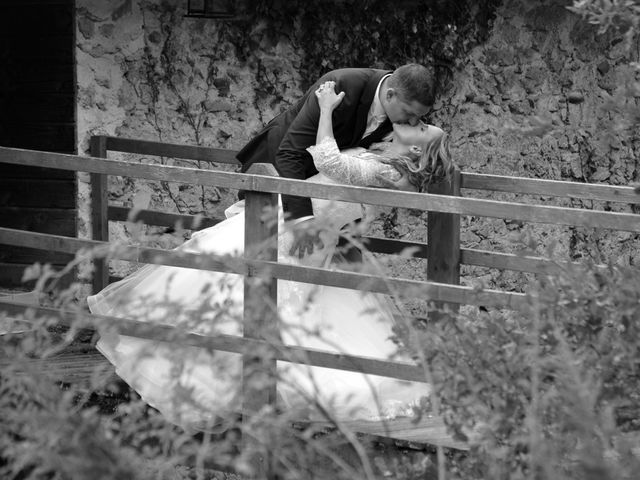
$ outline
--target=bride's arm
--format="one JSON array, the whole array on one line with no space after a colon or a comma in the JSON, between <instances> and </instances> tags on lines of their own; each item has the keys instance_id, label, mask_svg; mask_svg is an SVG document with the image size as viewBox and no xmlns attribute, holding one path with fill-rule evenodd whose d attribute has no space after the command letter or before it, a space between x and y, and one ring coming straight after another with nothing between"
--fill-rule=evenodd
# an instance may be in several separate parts
<instances>
[{"instance_id":1,"label":"bride's arm","mask_svg":"<svg viewBox=\"0 0 640 480\"><path fill-rule=\"evenodd\" d=\"M349 185L360 186L388 187L388 183L380 179L387 179L392 182L399 180L402 176L393 166L379 161L374 154L368 153L363 149L361 154L341 152L333 138L325 137L320 144L307 148L312 156L315 165L319 172L337 182Z\"/></svg>"},{"instance_id":2,"label":"bride's arm","mask_svg":"<svg viewBox=\"0 0 640 480\"><path fill-rule=\"evenodd\" d=\"M342 100L345 94L343 91L336 95L334 81L329 81L320 85L318 89L314 92L318 100L320 112L316 140L316 144L320 144L324 138L334 138L333 133L333 127L332 116L333 112Z\"/></svg>"},{"instance_id":3,"label":"bride's arm","mask_svg":"<svg viewBox=\"0 0 640 480\"><path fill-rule=\"evenodd\" d=\"M306 149L311 153L315 165L319 172L338 182L358 186L388 186L387 182L381 181L381 178L396 181L401 177L400 173L390 165L377 161L374 154L365 153L366 159L359 155L340 152L333 135L332 114L343 98L344 93L336 94L335 89L335 82L325 82L315 92L320 110L316 145Z\"/></svg>"}]
</instances>

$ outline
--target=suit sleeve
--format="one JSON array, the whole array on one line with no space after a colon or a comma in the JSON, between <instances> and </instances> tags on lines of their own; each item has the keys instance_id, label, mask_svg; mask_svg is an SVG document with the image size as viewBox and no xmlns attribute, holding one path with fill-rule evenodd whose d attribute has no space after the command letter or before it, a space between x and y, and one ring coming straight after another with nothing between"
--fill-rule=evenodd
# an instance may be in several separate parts
<instances>
[{"instance_id":1,"label":"suit sleeve","mask_svg":"<svg viewBox=\"0 0 640 480\"><path fill-rule=\"evenodd\" d=\"M330 80L335 80L339 90L340 86L338 79L330 72L322 77L309 89L305 95L304 101L297 115L292 122L282 140L275 158L275 165L279 175L285 178L300 179L305 179L316 174L317 170L314 165L312 157L305 149L315 144L319 115L319 107L314 92L321 83ZM310 198L295 196L283 195L282 199L284 212L289 214L289 220L313 214ZM341 105L334 111L334 120L341 118Z\"/></svg>"}]
</instances>

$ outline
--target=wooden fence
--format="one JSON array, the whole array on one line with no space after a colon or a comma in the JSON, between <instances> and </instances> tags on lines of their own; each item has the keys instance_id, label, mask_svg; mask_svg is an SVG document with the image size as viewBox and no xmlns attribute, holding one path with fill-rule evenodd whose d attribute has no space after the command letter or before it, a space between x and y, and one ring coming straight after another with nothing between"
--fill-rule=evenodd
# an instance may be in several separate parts
<instances>
[{"instance_id":1,"label":"wooden fence","mask_svg":"<svg viewBox=\"0 0 640 480\"><path fill-rule=\"evenodd\" d=\"M546 258L460 248L460 215L471 215L549 224L610 229L640 233L640 215L528 204L462 197L461 190L486 190L626 203L640 203L632 188L457 172L450 183L427 193L411 193L372 188L322 184L276 177L271 166L260 166L246 174L202 169L147 164L108 159L108 152L113 151L222 163L236 163L235 151L98 136L91 139L91 157L61 154L0 147L0 162L91 173L93 239L88 240L0 228L0 243L73 254L82 249L108 248L108 222L128 219L128 209L109 205L107 194L108 175L238 189L246 191L245 256L232 266L221 257L208 254L205 259L197 255L133 246L123 247L110 254L110 258L241 274L245 276L245 297L256 301L245 302L244 337L226 336L207 338L187 334L180 342L245 354L244 412L253 412L275 400L275 385L257 390L251 386L256 361L275 378L276 360L301 361L310 365L341 369L416 381L425 381L424 371L417 365L266 343L263 332L276 325L275 313L268 305L276 303L276 279L365 290L387 294L400 290L437 303L481 305L519 309L527 303L526 294L488 289L483 290L459 285L460 264L464 264L549 275L558 269L558 263ZM412 242L365 236L363 241L371 251L392 254L414 247L413 256L427 258L427 281L422 281L277 263L277 233L259 218L265 206L276 206L278 193L394 207L411 208L429 212L427 242ZM83 313L36 308L42 315L54 315L67 324L79 315L96 323L109 321L118 324L122 333L161 340L170 338L172 329ZM179 219L187 228L194 217L153 211L139 211L137 218L156 225L173 226ZM108 270L104 259L98 259L93 287L97 292L108 283ZM0 301L0 308L11 313L23 312L24 306ZM271 352L268 358L257 359L247 354L259 347ZM206 219L205 226L214 224L218 219ZM258 245L270 248L252 248Z\"/></svg>"}]
</instances>

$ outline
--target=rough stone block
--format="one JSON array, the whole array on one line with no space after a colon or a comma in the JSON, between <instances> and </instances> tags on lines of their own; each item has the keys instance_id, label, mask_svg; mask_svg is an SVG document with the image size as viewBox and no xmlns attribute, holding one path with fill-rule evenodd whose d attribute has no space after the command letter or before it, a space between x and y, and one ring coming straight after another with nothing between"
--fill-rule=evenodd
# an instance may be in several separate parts
<instances>
[{"instance_id":1,"label":"rough stone block","mask_svg":"<svg viewBox=\"0 0 640 480\"><path fill-rule=\"evenodd\" d=\"M207 100L204 104L204 108L209 112L228 112L234 109L234 105L227 100L217 99L215 100Z\"/></svg>"}]
</instances>

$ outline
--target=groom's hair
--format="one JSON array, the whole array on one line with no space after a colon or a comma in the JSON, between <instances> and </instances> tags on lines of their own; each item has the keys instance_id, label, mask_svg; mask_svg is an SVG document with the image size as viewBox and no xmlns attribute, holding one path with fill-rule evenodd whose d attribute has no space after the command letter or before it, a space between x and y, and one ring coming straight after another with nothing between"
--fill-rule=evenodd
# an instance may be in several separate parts
<instances>
[{"instance_id":1,"label":"groom's hair","mask_svg":"<svg viewBox=\"0 0 640 480\"><path fill-rule=\"evenodd\" d=\"M402 66L396 69L388 80L388 86L395 89L405 101L409 102L413 101L417 101L423 105L428 106L433 105L435 94L434 82L431 74L427 68L419 64L411 63Z\"/></svg>"}]
</instances>

